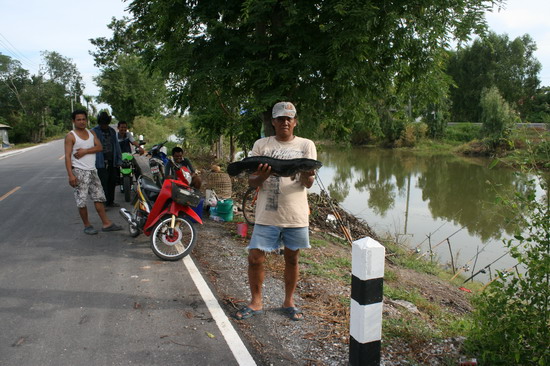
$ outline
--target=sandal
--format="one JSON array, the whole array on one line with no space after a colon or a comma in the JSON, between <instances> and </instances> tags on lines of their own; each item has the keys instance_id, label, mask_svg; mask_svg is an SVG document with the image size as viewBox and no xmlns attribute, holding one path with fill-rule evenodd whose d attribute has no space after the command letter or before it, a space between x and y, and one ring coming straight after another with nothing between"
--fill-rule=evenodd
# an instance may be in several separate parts
<instances>
[{"instance_id":1,"label":"sandal","mask_svg":"<svg viewBox=\"0 0 550 366\"><path fill-rule=\"evenodd\" d=\"M260 315L264 313L264 310L254 310L252 309L247 306L242 308L234 315L235 319L240 320L248 319L249 318L256 315Z\"/></svg>"},{"instance_id":2,"label":"sandal","mask_svg":"<svg viewBox=\"0 0 550 366\"><path fill-rule=\"evenodd\" d=\"M94 235L98 233L98 231L92 226L88 226L84 228L84 233L90 235Z\"/></svg>"},{"instance_id":3,"label":"sandal","mask_svg":"<svg viewBox=\"0 0 550 366\"><path fill-rule=\"evenodd\" d=\"M119 226L113 223L110 226L102 228L102 231L105 232L117 231L122 230L122 227Z\"/></svg>"},{"instance_id":4,"label":"sandal","mask_svg":"<svg viewBox=\"0 0 550 366\"><path fill-rule=\"evenodd\" d=\"M299 321L303 320L303 313L300 308L294 307L283 307L282 309L285 314L292 320L295 321Z\"/></svg>"}]
</instances>

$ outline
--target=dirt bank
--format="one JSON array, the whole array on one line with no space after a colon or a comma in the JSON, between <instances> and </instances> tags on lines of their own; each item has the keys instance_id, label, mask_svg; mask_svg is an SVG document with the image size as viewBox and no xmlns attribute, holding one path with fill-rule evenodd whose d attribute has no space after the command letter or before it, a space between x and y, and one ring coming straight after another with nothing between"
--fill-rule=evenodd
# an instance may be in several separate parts
<instances>
[{"instance_id":1,"label":"dirt bank","mask_svg":"<svg viewBox=\"0 0 550 366\"><path fill-rule=\"evenodd\" d=\"M324 265L332 258L346 258L351 263L351 247L343 240L336 238L342 236L340 229L326 218L332 212L328 206L320 203L321 197L313 196L309 198L318 201L312 214L311 233L312 248L302 255L301 266L301 276L296 295L296 303L304 310L305 321L292 322L280 310L284 295L282 278L283 258L277 254L268 255L264 294L265 314L241 321L231 320L251 349L259 365L345 365L348 361L349 333L349 309L350 287L348 281L342 281L342 277L349 278L351 267L345 265L332 269L335 277L317 274L318 267ZM236 223L220 223L205 218L205 224L200 228L199 243L193 253L193 257L217 294L227 314L232 315L241 306L246 305L249 298L247 275L247 239L237 236ZM384 365L405 365L410 364L433 365L443 365L452 360L458 359L461 339L406 339L394 334L383 339L382 359ZM419 293L428 303L436 304L450 314L454 313L461 314L471 309L464 292L435 277L396 266L387 260L386 266L393 272L392 281L397 281L404 290ZM384 297L384 321L409 321L413 317L429 321L429 316L422 309L410 308L408 304ZM369 235L376 237L367 225L341 211L354 239Z\"/></svg>"}]
</instances>

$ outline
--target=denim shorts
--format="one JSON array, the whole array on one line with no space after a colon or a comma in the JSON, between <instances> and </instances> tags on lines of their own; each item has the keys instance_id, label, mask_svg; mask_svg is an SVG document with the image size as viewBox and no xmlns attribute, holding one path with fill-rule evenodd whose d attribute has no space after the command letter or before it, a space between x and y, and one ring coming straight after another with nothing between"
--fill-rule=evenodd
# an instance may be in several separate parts
<instances>
[{"instance_id":1,"label":"denim shorts","mask_svg":"<svg viewBox=\"0 0 550 366\"><path fill-rule=\"evenodd\" d=\"M255 224L250 242L247 249L259 249L265 252L270 252L278 250L283 245L293 251L300 249L310 248L309 239L309 227L289 228L274 226Z\"/></svg>"}]
</instances>

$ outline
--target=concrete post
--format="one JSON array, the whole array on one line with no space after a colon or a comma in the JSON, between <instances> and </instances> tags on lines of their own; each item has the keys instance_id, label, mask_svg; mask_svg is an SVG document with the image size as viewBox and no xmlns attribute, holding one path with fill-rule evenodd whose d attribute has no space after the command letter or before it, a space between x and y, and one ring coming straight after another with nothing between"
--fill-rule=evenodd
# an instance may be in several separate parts
<instances>
[{"instance_id":1,"label":"concrete post","mask_svg":"<svg viewBox=\"0 0 550 366\"><path fill-rule=\"evenodd\" d=\"M374 239L367 237L352 242L352 278L350 324L350 342L349 365L354 366L376 366L380 365L383 298L383 282L385 258L385 248Z\"/></svg>"}]
</instances>

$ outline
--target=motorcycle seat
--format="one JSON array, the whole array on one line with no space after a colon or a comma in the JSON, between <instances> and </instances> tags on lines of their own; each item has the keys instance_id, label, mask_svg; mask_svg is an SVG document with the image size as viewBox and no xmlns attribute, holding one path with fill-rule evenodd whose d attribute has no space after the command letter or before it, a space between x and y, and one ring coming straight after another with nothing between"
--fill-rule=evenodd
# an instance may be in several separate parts
<instances>
[{"instance_id":1,"label":"motorcycle seat","mask_svg":"<svg viewBox=\"0 0 550 366\"><path fill-rule=\"evenodd\" d=\"M145 176L142 176L142 188L147 191L154 193L159 193L161 190L161 188L157 186L155 182L150 178Z\"/></svg>"}]
</instances>

